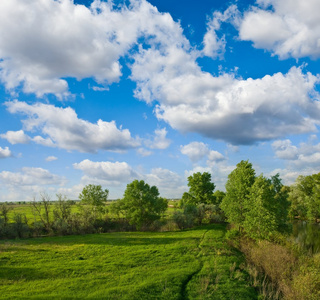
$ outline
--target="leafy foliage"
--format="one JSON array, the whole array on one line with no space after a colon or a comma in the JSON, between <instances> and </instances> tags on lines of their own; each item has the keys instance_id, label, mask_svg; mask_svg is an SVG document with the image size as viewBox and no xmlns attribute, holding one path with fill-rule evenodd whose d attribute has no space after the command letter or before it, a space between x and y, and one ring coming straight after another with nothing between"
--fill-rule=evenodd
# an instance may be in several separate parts
<instances>
[{"instance_id":1,"label":"leafy foliage","mask_svg":"<svg viewBox=\"0 0 320 300\"><path fill-rule=\"evenodd\" d=\"M166 199L159 197L159 192L156 186L150 186L142 180L141 181L135 180L132 183L128 184L124 193L124 198L120 200L113 206L113 210L120 213L124 214L131 224L135 225L137 228L141 228L144 225L149 226L154 220L160 219L161 215L166 211L168 205L168 201Z\"/></svg>"},{"instance_id":2,"label":"leafy foliage","mask_svg":"<svg viewBox=\"0 0 320 300\"><path fill-rule=\"evenodd\" d=\"M245 203L246 211L245 218L243 224L244 229L249 236L253 238L262 239L268 239L271 235L277 229L277 225L276 216L273 210L273 189L271 183L271 181L262 176L258 176L255 181L251 188L250 193Z\"/></svg>"},{"instance_id":3,"label":"leafy foliage","mask_svg":"<svg viewBox=\"0 0 320 300\"><path fill-rule=\"evenodd\" d=\"M93 210L99 212L103 212L105 207L105 204L107 200L109 193L108 189L103 190L101 186L102 185L97 185L89 184L84 187L82 191L79 195L79 199L81 200L81 204L87 205L91 206Z\"/></svg>"},{"instance_id":4,"label":"leafy foliage","mask_svg":"<svg viewBox=\"0 0 320 300\"><path fill-rule=\"evenodd\" d=\"M215 188L215 184L211 182L211 174L207 172L202 173L198 172L188 177L189 192L185 192L182 197L182 205L197 205L202 203L205 204L211 204L215 202L215 197L213 196L213 192Z\"/></svg>"},{"instance_id":5,"label":"leafy foliage","mask_svg":"<svg viewBox=\"0 0 320 300\"><path fill-rule=\"evenodd\" d=\"M247 161L242 161L237 164L236 168L229 174L227 183L226 184L226 195L221 203L221 207L225 214L229 222L239 227L241 232L243 225L245 218L246 211L247 207L246 202L250 194L251 187L254 183L255 179L255 171L252 166L252 164Z\"/></svg>"},{"instance_id":6,"label":"leafy foliage","mask_svg":"<svg viewBox=\"0 0 320 300\"><path fill-rule=\"evenodd\" d=\"M299 176L296 181L296 182L290 189L289 198L291 205L290 209L290 213L291 217L298 216L302 219L308 219L314 222L316 219L320 219L320 173L307 176Z\"/></svg>"},{"instance_id":7,"label":"leafy foliage","mask_svg":"<svg viewBox=\"0 0 320 300\"><path fill-rule=\"evenodd\" d=\"M241 161L234 170L230 173L226 187L226 195L222 201L221 206L229 222L237 226L241 233L243 229L249 237L256 239L269 239L278 231L284 231L288 229L287 225L288 205L288 189L284 187L278 174L268 179L261 175L257 177L251 163L247 161Z\"/></svg>"}]
</instances>

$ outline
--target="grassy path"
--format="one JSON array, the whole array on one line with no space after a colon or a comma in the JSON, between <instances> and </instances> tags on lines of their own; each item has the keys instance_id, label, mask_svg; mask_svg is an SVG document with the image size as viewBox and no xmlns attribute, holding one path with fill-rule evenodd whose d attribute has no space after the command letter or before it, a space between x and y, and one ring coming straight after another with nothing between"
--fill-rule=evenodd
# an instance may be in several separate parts
<instances>
[{"instance_id":1,"label":"grassy path","mask_svg":"<svg viewBox=\"0 0 320 300\"><path fill-rule=\"evenodd\" d=\"M81 236L56 237L15 241L0 241L0 299L126 299L130 300L141 299L220 299L257 299L256 291L248 284L248 277L243 268L244 262L241 254L228 247L224 240L225 230L224 225L214 225L181 232L149 233L144 232L100 234Z\"/></svg>"}]
</instances>

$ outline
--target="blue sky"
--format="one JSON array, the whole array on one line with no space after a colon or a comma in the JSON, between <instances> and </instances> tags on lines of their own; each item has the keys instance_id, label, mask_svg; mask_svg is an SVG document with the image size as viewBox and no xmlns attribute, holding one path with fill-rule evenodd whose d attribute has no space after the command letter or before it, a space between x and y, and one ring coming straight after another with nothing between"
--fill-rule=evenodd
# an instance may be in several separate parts
<instances>
[{"instance_id":1,"label":"blue sky","mask_svg":"<svg viewBox=\"0 0 320 300\"><path fill-rule=\"evenodd\" d=\"M25 201L46 192L55 199L55 193L62 193L75 200L85 184L99 184L110 190L110 199L122 197L126 185L136 178L158 187L162 196L178 199L187 188L187 177L196 172L210 172L217 189L223 190L228 175L239 161L249 159L258 174L269 176L279 173L285 184L292 184L299 175L318 173L320 164L319 122L320 118L319 88L320 22L317 13L320 9L320 2L316 0L198 1L137 0L127 1L12 0L0 2L0 121L0 201Z\"/></svg>"}]
</instances>

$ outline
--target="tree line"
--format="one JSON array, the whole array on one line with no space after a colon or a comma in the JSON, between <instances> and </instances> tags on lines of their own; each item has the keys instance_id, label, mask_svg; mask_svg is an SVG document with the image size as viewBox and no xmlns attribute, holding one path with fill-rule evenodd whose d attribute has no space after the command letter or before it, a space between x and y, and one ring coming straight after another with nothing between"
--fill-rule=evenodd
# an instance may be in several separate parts
<instances>
[{"instance_id":1,"label":"tree line","mask_svg":"<svg viewBox=\"0 0 320 300\"><path fill-rule=\"evenodd\" d=\"M168 213L168 200L160 196L157 186L151 186L142 180L135 180L127 185L123 198L106 206L109 193L108 189L104 189L99 185L90 184L84 187L79 196L80 201L76 204L61 194L57 195L57 201L53 202L47 194L40 194L40 201L33 200L30 205L32 212L32 217L28 217L23 213L14 213L10 220L9 216L12 207L5 203L0 204L0 238L19 238L32 236L81 234L99 232L131 230L164 230L183 229L207 223L228 221L240 234L244 233L254 239L270 239L278 232L288 232L288 218L297 217L314 221L320 218L320 173L308 176L299 176L295 184L289 187L282 184L279 174L268 178L261 175L257 176L250 161L241 161L229 175L225 188L225 192L215 189L215 185L211 180L211 174L207 172L202 173L198 172L188 177L188 183L189 191L184 193L180 201L175 203L174 213Z\"/></svg>"}]
</instances>

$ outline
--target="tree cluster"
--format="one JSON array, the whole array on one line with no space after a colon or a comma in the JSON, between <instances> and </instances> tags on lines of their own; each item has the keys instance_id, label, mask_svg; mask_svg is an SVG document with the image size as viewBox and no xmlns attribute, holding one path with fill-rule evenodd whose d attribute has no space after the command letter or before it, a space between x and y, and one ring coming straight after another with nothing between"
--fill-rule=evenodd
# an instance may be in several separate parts
<instances>
[{"instance_id":1,"label":"tree cluster","mask_svg":"<svg viewBox=\"0 0 320 300\"><path fill-rule=\"evenodd\" d=\"M307 219L311 221L316 221L320 219L320 173L307 176L299 176L296 181L295 184L290 187L289 198L291 205L289 213L291 217L298 217L301 219Z\"/></svg>"},{"instance_id":2,"label":"tree cluster","mask_svg":"<svg viewBox=\"0 0 320 300\"><path fill-rule=\"evenodd\" d=\"M140 229L144 226L150 226L154 221L159 220L161 216L167 209L168 205L168 201L165 199L160 197L158 189L156 186L150 186L142 180L134 180L132 183L128 184L126 189L124 195L123 199L119 200L112 205L112 210L119 216L124 216L126 220L128 220L130 224L136 226L137 229Z\"/></svg>"},{"instance_id":3,"label":"tree cluster","mask_svg":"<svg viewBox=\"0 0 320 300\"><path fill-rule=\"evenodd\" d=\"M190 228L195 225L226 221L234 225L240 233L244 233L255 239L270 239L275 233L287 231L288 212L291 217L299 216L313 221L320 218L320 173L308 176L300 176L292 187L287 187L282 184L278 174L268 179L262 175L257 176L251 164L247 161L241 161L229 175L225 186L226 192L215 190L215 185L211 180L211 174L198 172L188 177L188 183L189 191L184 193L180 202L180 209L176 206L173 213L165 215L168 205L168 201L160 196L158 188L147 184L142 180L135 180L127 185L123 198L107 206L109 191L98 185L90 184L84 187L79 196L80 201L77 205L77 209L73 209L75 203L62 195L57 195L57 201L53 202L47 194L40 194L40 201L34 200L31 204L33 221L24 214L16 213L9 219L11 208L8 204L0 204L0 237L25 237L29 236L77 234L100 232L104 232L112 230L129 230L154 229L162 222L172 222L180 229Z\"/></svg>"},{"instance_id":4,"label":"tree cluster","mask_svg":"<svg viewBox=\"0 0 320 300\"><path fill-rule=\"evenodd\" d=\"M282 184L278 174L268 179L262 175L256 176L255 171L252 166L248 161L241 161L229 175L226 185L226 195L221 204L221 207L224 212L228 222L234 225L239 229L240 233L244 232L249 236L256 239L270 239L277 231L284 231L287 227L287 218L289 205L288 198L288 189Z\"/></svg>"}]
</instances>

